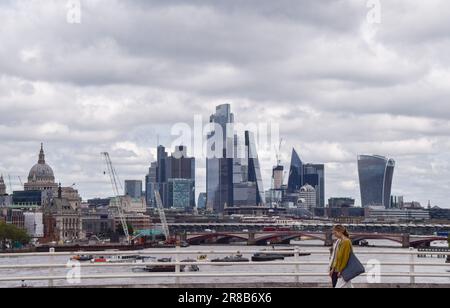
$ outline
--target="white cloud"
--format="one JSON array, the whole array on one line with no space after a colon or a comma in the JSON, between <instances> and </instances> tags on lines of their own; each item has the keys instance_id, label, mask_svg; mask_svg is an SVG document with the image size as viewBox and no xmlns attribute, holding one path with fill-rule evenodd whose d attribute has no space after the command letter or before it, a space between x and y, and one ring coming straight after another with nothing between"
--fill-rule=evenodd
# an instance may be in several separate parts
<instances>
[{"instance_id":1,"label":"white cloud","mask_svg":"<svg viewBox=\"0 0 450 308\"><path fill-rule=\"evenodd\" d=\"M170 125L180 122L192 123L194 114L201 114L205 120L213 112L215 104L232 102L237 120L245 123L270 120L280 123L281 132L286 141L282 157L288 163L291 148L296 147L305 161L327 163L327 196L351 195L358 198L356 156L364 152L390 156L398 161L394 192L425 203L430 199L442 206L448 206L450 136L450 55L449 25L450 5L446 0L423 1L395 0L382 2L382 22L375 33L368 32L365 1L305 1L283 0L215 1L145 0L124 1L110 0L83 1L83 19L80 25L66 23L66 3L56 0L42 1L20 0L0 4L2 27L0 34L0 152L0 172L24 176L35 162L40 141L47 143L49 160L62 183L78 182L80 193L87 197L110 192L103 176L100 152L110 150L123 178L143 178L154 155L157 136L167 145L171 144ZM204 189L204 162L199 161L198 190ZM273 162L267 160L263 167L268 178Z\"/></svg>"}]
</instances>

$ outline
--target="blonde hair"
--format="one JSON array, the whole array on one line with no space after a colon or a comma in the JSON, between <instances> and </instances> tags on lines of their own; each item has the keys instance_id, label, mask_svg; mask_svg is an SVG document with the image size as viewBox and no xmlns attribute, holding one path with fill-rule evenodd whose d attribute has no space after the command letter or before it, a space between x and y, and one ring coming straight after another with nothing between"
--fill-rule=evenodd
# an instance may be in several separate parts
<instances>
[{"instance_id":1,"label":"blonde hair","mask_svg":"<svg viewBox=\"0 0 450 308\"><path fill-rule=\"evenodd\" d=\"M341 225L337 225L335 226L334 226L333 230L337 232L341 233L346 237L348 238L350 236L347 229L343 226Z\"/></svg>"}]
</instances>

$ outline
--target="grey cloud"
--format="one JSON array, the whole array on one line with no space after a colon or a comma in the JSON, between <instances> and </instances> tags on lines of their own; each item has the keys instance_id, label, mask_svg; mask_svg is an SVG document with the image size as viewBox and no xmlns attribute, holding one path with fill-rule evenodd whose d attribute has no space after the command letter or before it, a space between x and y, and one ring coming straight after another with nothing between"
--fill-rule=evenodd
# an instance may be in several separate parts
<instances>
[{"instance_id":1,"label":"grey cloud","mask_svg":"<svg viewBox=\"0 0 450 308\"><path fill-rule=\"evenodd\" d=\"M0 5L0 131L2 158L0 162L0 173L25 176L35 161L40 141L46 142L48 155L58 177L64 183L76 182L84 196L109 195L108 180L102 177L101 151L109 150L116 162L122 178L143 178L151 160L158 133L167 145L171 144L170 126L178 122L192 123L194 114L201 114L206 121L216 104L231 102L238 121L246 123L271 120L280 123L281 132L287 143L283 150L283 158L288 164L291 147L297 147L305 161L324 162L328 165L327 196L342 195L358 196L356 165L356 155L365 152L393 156L398 162L394 192L425 203L430 199L443 206L448 205L449 137L450 133L448 99L450 95L450 43L448 39L450 5L445 0L421 1L402 0L382 1L382 21L373 37L367 37L366 0L295 1L291 0L206 1L152 0L119 1L115 0L83 1L82 25L67 25L65 2L56 0L42 1L3 1ZM265 162L266 187L270 185L270 169L273 162ZM204 176L198 175L198 187L205 188ZM199 161L198 166L204 169L204 161Z\"/></svg>"}]
</instances>

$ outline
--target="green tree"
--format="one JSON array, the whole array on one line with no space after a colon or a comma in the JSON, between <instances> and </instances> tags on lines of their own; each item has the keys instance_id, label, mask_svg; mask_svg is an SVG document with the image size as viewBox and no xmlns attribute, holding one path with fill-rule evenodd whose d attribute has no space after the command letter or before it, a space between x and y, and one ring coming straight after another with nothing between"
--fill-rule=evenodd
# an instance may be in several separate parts
<instances>
[{"instance_id":1,"label":"green tree","mask_svg":"<svg viewBox=\"0 0 450 308\"><path fill-rule=\"evenodd\" d=\"M13 225L7 224L3 222L0 222L0 242L2 249L2 250L6 250L8 241L9 242L14 243L19 243L23 245L25 245L29 243L31 239L29 235L27 234L25 230L20 229Z\"/></svg>"}]
</instances>

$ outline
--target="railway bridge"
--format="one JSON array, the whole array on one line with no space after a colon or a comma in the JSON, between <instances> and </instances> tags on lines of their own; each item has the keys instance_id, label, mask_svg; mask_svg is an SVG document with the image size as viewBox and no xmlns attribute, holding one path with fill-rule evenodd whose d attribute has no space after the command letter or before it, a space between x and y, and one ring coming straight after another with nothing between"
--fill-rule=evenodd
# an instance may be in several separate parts
<instances>
[{"instance_id":1,"label":"railway bridge","mask_svg":"<svg viewBox=\"0 0 450 308\"><path fill-rule=\"evenodd\" d=\"M325 246L332 246L333 242L332 231L324 232L282 231L262 232L212 232L186 233L181 235L181 239L192 245L209 244L225 244L233 242L245 242L250 245L289 244L291 240L302 239L310 239L319 240L323 242ZM407 233L399 234L356 233L351 233L352 242L356 244L364 240L371 240L378 239L387 240L401 244L403 248L415 247L413 248L428 246L435 241L444 241L448 238L437 236L413 236Z\"/></svg>"}]
</instances>

